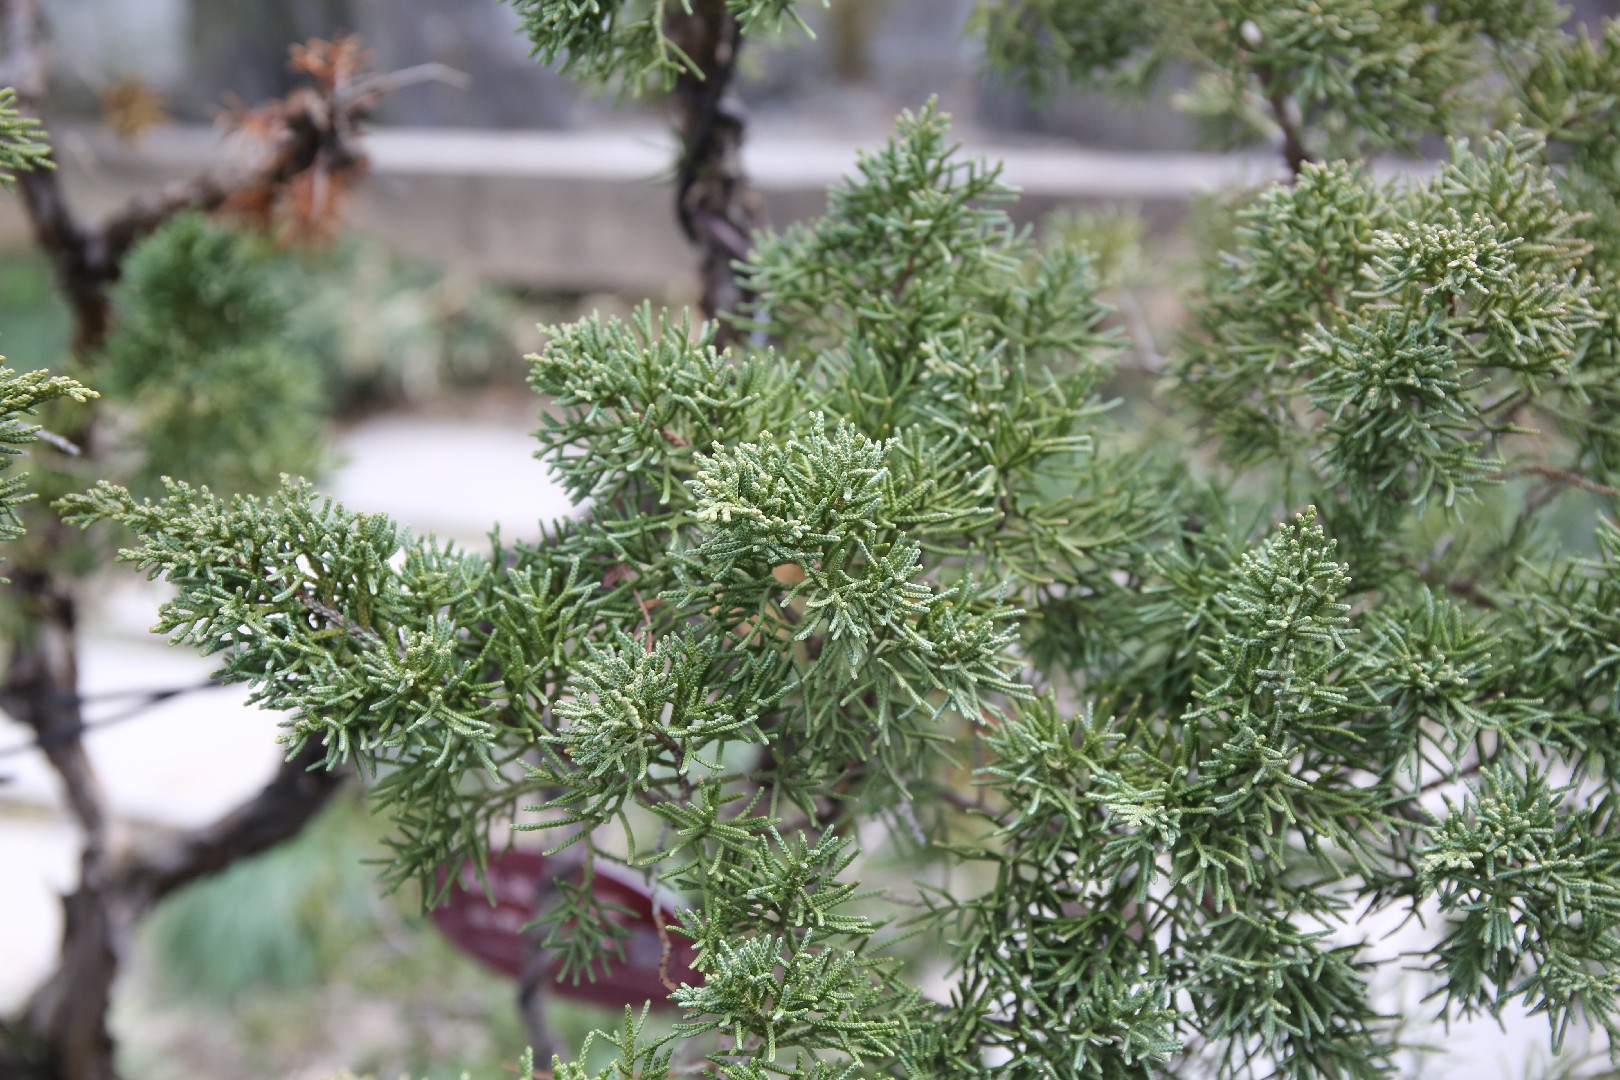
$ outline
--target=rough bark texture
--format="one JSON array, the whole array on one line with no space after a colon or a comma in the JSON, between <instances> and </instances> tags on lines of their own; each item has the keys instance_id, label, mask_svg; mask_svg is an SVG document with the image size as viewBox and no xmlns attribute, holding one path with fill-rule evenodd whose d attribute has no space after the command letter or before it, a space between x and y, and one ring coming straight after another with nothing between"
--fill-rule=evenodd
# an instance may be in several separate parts
<instances>
[{"instance_id":1,"label":"rough bark texture","mask_svg":"<svg viewBox=\"0 0 1620 1080\"><path fill-rule=\"evenodd\" d=\"M684 233L700 250L702 283L701 306L706 317L740 312L748 299L738 282L732 263L748 255L757 201L748 188L740 155L746 124L739 104L729 92L741 42L739 25L722 0L695 0L688 15L676 8L665 31L699 69L681 74L675 86L676 129L683 146L677 178L676 209ZM719 331L722 344L736 337L736 329L727 322Z\"/></svg>"},{"instance_id":2,"label":"rough bark texture","mask_svg":"<svg viewBox=\"0 0 1620 1080\"><path fill-rule=\"evenodd\" d=\"M263 790L217 822L141 852L126 850L80 736L85 728L77 682L77 583L62 569L61 556L79 543L76 530L43 513L31 525L30 543L11 552L9 596L26 628L11 645L0 700L7 714L28 727L55 771L83 837L78 888L64 898L64 927L60 963L20 1016L0 1025L0 1075L9 1080L113 1080L117 1075L107 1018L118 969L132 929L162 898L182 886L295 836L325 807L347 776L316 770L324 756L313 746L286 762ZM94 383L94 364L110 330L110 290L130 249L174 215L187 210L213 211L240 199L246 212L264 214L300 182L311 188L312 171L343 179L362 170L365 159L351 143L355 124L390 87L387 76L351 79L359 52L350 42L304 50L305 69L320 85L252 117L271 136L267 156L253 168L216 171L133 200L98 229L88 229L75 216L54 170L38 170L20 176L18 185L38 246L47 253L72 316L72 349L83 377ZM45 89L36 0L0 0L5 49L0 84L15 86L22 108L36 115ZM80 410L77 424L58 433L93 456L96 434L89 410ZM307 197L293 211L311 212Z\"/></svg>"},{"instance_id":3,"label":"rough bark texture","mask_svg":"<svg viewBox=\"0 0 1620 1080\"><path fill-rule=\"evenodd\" d=\"M22 1021L10 1031L0 1027L0 1038L13 1038L17 1075L64 1080L115 1080L114 1046L106 1021L119 964L133 928L162 899L180 887L296 836L330 801L347 776L319 769L324 754L314 745L280 766L273 779L255 796L211 825L179 834L153 849L114 856L105 842L105 828L99 841L87 840L82 858L82 879L77 889L63 899L65 920L61 960L53 976L34 994ZM79 741L66 744L80 760L72 774L94 783Z\"/></svg>"}]
</instances>

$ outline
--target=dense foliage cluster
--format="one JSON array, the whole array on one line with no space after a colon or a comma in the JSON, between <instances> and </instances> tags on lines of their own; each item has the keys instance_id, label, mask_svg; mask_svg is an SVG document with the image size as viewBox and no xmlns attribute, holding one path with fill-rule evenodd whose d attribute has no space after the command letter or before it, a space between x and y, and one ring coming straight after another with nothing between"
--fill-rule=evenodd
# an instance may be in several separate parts
<instances>
[{"instance_id":1,"label":"dense foliage cluster","mask_svg":"<svg viewBox=\"0 0 1620 1080\"><path fill-rule=\"evenodd\" d=\"M1599 512L1619 500L1620 285L1615 42L1567 37L1544 5L1360 0L1234 5L1217 0L984 6L995 55L1084 77L1157 54L1202 58L1231 117L1260 101L1296 175L1238 199L1204 276L1166 402L1191 439L1153 454L1103 415L1100 394L1116 351L1085 251L1036 247L1007 221L997 170L956 154L935 111L908 116L811 223L755 239L741 347L717 352L714 327L651 312L552 328L530 380L550 400L539 453L584 509L535 541L464 553L334 505L294 480L272 497L224 499L177 482L155 503L108 484L63 503L71 521L118 521L138 536L125 558L178 587L157 630L222 658L222 672L289 716L288 743L366 766L396 823L391 875L438 894L442 865L485 856L514 817L548 831L563 858L628 865L678 893L702 982L672 990L684 1018L666 1039L628 1015L609 1076L714 1076L1379 1077L1396 1067L1400 1025L1373 1005L1374 950L1353 928L1369 914L1440 916L1430 957L1444 1015L1497 1014L1515 1000L1548 1018L1555 1047L1573 1022L1615 1033L1620 951L1613 733L1620 722L1620 530ZM659 56L654 4L628 49L614 8L564 28L578 4L522 4L542 53L635 72ZM617 960L620 930L588 889L565 887L546 924L571 976ZM1310 160L1406 142L1501 110L1520 121L1457 139L1431 178L1379 183L1357 161ZM859 884L883 857L919 866L916 892ZM919 962L919 943L954 960L943 977ZM774 18L787 4L736 8Z\"/></svg>"},{"instance_id":2,"label":"dense foliage cluster","mask_svg":"<svg viewBox=\"0 0 1620 1080\"><path fill-rule=\"evenodd\" d=\"M101 387L130 414L126 451L141 456L127 464L137 488L155 489L161 476L172 474L237 492L273 486L280 471L312 472L321 462L323 407L319 370L311 356L291 347L291 296L277 284L278 259L266 240L192 212L175 218L130 253L113 294L118 320L96 367Z\"/></svg>"}]
</instances>

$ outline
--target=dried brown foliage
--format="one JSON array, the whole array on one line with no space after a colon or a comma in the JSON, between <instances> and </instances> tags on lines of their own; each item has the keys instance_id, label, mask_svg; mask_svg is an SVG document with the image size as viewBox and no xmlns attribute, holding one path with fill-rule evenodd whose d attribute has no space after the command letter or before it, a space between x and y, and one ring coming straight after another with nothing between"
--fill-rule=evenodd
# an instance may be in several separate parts
<instances>
[{"instance_id":1,"label":"dried brown foliage","mask_svg":"<svg viewBox=\"0 0 1620 1080\"><path fill-rule=\"evenodd\" d=\"M252 109L237 105L221 113L222 124L231 132L269 147L265 161L229 194L219 208L289 243L320 243L332 237L355 184L367 169L368 160L357 144L358 127L388 89L387 80L374 74L371 55L352 34L332 41L317 39L290 48L289 69L308 77L311 84Z\"/></svg>"}]
</instances>

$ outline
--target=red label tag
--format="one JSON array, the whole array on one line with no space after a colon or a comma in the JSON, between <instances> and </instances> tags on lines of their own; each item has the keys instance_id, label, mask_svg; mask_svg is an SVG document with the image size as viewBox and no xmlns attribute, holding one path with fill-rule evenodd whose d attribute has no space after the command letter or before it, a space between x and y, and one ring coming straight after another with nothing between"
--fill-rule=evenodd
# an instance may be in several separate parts
<instances>
[{"instance_id":1,"label":"red label tag","mask_svg":"<svg viewBox=\"0 0 1620 1080\"><path fill-rule=\"evenodd\" d=\"M608 917L630 932L621 942L625 961L611 958L594 966L595 982L581 976L577 984L570 979L557 981L558 965L551 963L544 984L549 992L609 1006L639 1006L650 999L655 1008L674 1008L661 975L677 984L700 985L703 977L689 966L696 954L689 940L672 930L666 930L669 957L654 920L655 898L642 881L607 864L593 870L592 893L604 902ZM547 858L538 852L515 849L492 855L487 864L488 897L471 864L462 867L443 904L430 914L434 923L457 947L490 967L516 979L521 978L533 948L532 937L522 930L535 916L535 899L540 886L549 874ZM677 921L675 908L666 896L658 896L655 902L667 928Z\"/></svg>"}]
</instances>

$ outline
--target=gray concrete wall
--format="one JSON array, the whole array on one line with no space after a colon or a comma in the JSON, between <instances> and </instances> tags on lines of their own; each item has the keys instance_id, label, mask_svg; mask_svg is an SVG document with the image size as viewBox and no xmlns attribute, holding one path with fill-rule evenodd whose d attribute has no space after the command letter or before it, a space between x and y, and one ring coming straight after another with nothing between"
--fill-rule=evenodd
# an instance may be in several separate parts
<instances>
[{"instance_id":1,"label":"gray concrete wall","mask_svg":"<svg viewBox=\"0 0 1620 1080\"><path fill-rule=\"evenodd\" d=\"M395 70L426 62L439 62L466 74L472 82L466 90L443 85L424 85L404 90L386 102L378 120L385 123L486 128L558 128L570 126L581 106L580 94L570 81L536 63L530 56L529 42L518 34L519 18L510 6L480 0L348 0L354 29L376 54L379 69Z\"/></svg>"},{"instance_id":2,"label":"gray concrete wall","mask_svg":"<svg viewBox=\"0 0 1620 1080\"><path fill-rule=\"evenodd\" d=\"M436 85L412 88L384 105L383 123L484 128L583 128L597 126L608 106L531 61L513 10L495 0L44 0L46 12L56 27L62 71L58 80L86 108L94 96L84 91L120 75L136 75L169 94L181 119L203 120L226 95L253 102L286 90L285 56L288 43L347 30L359 31L386 70L437 60L468 73L473 83L466 91ZM936 93L953 112L1009 132L1038 133L1123 149L1184 150L1195 146L1194 127L1167 102L1180 80L1172 73L1161 91L1137 106L1100 94L1069 90L1039 108L1020 90L981 73L980 48L964 30L976 0L835 0L830 10L812 1L801 6L815 36L789 29L774 40L754 40L746 51L741 94L764 117L788 116L801 123L865 130ZM1620 12L1620 0L1572 0L1575 20L1591 24Z\"/></svg>"},{"instance_id":3,"label":"gray concrete wall","mask_svg":"<svg viewBox=\"0 0 1620 1080\"><path fill-rule=\"evenodd\" d=\"M367 136L372 168L351 209L354 224L402 252L496 280L573 293L603 291L686 300L694 296L693 255L675 224L668 180L674 153L668 133L657 126L615 131L523 132L390 129ZM1278 174L1276 156L1142 155L1086 150L1063 142L1005 145L965 124L956 131L970 152L1005 162L1005 178L1024 190L1013 216L1029 223L1065 204L1124 201L1144 206L1154 215L1175 217L1193 194ZM77 205L92 217L107 213L128 197L226 160L229 150L209 128L161 129L133 150L96 131L61 130L64 182ZM763 222L776 228L823 212L827 188L851 171L858 145L875 145L888 133L885 126L860 140L776 125L759 131L745 147L745 165L760 195ZM0 200L0 242L25 240L26 232L16 200Z\"/></svg>"}]
</instances>

